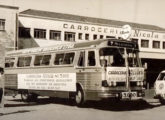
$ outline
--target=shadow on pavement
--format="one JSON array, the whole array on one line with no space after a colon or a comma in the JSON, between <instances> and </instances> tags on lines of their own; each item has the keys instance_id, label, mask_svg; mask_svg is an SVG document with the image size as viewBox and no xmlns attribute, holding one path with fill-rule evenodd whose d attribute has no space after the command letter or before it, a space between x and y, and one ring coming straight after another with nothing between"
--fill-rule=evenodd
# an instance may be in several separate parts
<instances>
[{"instance_id":1,"label":"shadow on pavement","mask_svg":"<svg viewBox=\"0 0 165 120\"><path fill-rule=\"evenodd\" d=\"M116 111L116 112L119 111L119 112L122 111L132 111L143 110L150 109L161 106L160 104L151 104L143 100L137 100L135 101L101 101L97 102L93 101L95 102L91 101L86 103L83 107L90 108L98 109L101 110Z\"/></svg>"},{"instance_id":2,"label":"shadow on pavement","mask_svg":"<svg viewBox=\"0 0 165 120\"><path fill-rule=\"evenodd\" d=\"M0 116L8 115L13 114L21 113L32 112L28 110L22 110L20 111L13 112L7 113L0 113Z\"/></svg>"},{"instance_id":3,"label":"shadow on pavement","mask_svg":"<svg viewBox=\"0 0 165 120\"><path fill-rule=\"evenodd\" d=\"M13 99L7 100L8 102L3 106L6 107L19 107L28 106L32 106L41 105L48 104L52 103L52 100L48 98L41 98L36 101L28 102L24 102L20 99Z\"/></svg>"},{"instance_id":4,"label":"shadow on pavement","mask_svg":"<svg viewBox=\"0 0 165 120\"><path fill-rule=\"evenodd\" d=\"M89 101L84 104L81 108L90 108L102 110L113 111L129 111L151 109L156 107L160 107L162 105L158 103L154 104L151 104L147 102L144 100L128 101L124 101L108 100L101 101ZM41 98L34 102L22 102L21 99L19 99L9 100L8 104L5 104L5 107L14 107L31 106L41 105L50 104L60 104L70 106L76 106L73 101L67 99L55 98Z\"/></svg>"}]
</instances>

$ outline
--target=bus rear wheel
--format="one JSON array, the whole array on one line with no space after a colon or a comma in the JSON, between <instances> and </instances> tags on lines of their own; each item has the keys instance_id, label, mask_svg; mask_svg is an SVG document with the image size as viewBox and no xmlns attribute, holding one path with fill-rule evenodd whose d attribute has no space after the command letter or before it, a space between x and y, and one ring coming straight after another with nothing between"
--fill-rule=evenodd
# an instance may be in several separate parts
<instances>
[{"instance_id":1,"label":"bus rear wheel","mask_svg":"<svg viewBox=\"0 0 165 120\"><path fill-rule=\"evenodd\" d=\"M30 93L26 91L22 91L21 93L21 97L22 101L27 102L37 101L37 97L38 97L36 94Z\"/></svg>"},{"instance_id":2,"label":"bus rear wheel","mask_svg":"<svg viewBox=\"0 0 165 120\"><path fill-rule=\"evenodd\" d=\"M80 88L78 88L76 93L75 100L77 106L82 106L83 105L85 101L84 100L84 93L82 89Z\"/></svg>"},{"instance_id":3,"label":"bus rear wheel","mask_svg":"<svg viewBox=\"0 0 165 120\"><path fill-rule=\"evenodd\" d=\"M162 98L159 98L160 103L163 105L165 105L165 97L160 97Z\"/></svg>"}]
</instances>

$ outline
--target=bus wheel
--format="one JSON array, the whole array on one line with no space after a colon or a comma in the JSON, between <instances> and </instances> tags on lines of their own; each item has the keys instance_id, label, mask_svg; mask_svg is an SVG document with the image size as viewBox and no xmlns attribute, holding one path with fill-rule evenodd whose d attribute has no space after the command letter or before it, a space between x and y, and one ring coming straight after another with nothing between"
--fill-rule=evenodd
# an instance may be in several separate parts
<instances>
[{"instance_id":1,"label":"bus wheel","mask_svg":"<svg viewBox=\"0 0 165 120\"><path fill-rule=\"evenodd\" d=\"M25 91L22 91L21 93L21 97L22 101L27 102L29 99L29 93Z\"/></svg>"},{"instance_id":2,"label":"bus wheel","mask_svg":"<svg viewBox=\"0 0 165 120\"><path fill-rule=\"evenodd\" d=\"M165 97L160 97L162 98L159 98L160 103L163 105L165 105Z\"/></svg>"},{"instance_id":3,"label":"bus wheel","mask_svg":"<svg viewBox=\"0 0 165 120\"><path fill-rule=\"evenodd\" d=\"M21 97L22 101L27 102L36 101L38 96L35 94L29 93L26 91L22 91L21 93Z\"/></svg>"},{"instance_id":4,"label":"bus wheel","mask_svg":"<svg viewBox=\"0 0 165 120\"><path fill-rule=\"evenodd\" d=\"M77 88L76 96L75 97L75 101L77 106L82 106L84 102L84 93L82 89L81 88Z\"/></svg>"}]
</instances>

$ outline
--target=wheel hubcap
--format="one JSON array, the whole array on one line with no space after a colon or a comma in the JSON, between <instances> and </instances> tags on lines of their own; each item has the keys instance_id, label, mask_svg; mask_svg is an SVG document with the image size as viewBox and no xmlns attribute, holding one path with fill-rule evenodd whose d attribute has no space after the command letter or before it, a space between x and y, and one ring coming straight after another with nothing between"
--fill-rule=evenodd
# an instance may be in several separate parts
<instances>
[{"instance_id":1,"label":"wheel hubcap","mask_svg":"<svg viewBox=\"0 0 165 120\"><path fill-rule=\"evenodd\" d=\"M76 102L79 103L81 102L82 98L81 90L80 92L79 90L76 96Z\"/></svg>"}]
</instances>

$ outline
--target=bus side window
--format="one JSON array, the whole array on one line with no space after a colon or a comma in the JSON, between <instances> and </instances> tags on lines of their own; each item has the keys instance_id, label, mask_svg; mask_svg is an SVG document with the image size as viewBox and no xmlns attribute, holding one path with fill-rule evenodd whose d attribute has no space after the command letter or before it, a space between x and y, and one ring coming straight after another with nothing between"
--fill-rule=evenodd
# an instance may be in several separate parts
<instances>
[{"instance_id":1,"label":"bus side window","mask_svg":"<svg viewBox=\"0 0 165 120\"><path fill-rule=\"evenodd\" d=\"M51 57L51 55L39 55L41 56L36 56L35 58L34 65L36 66L40 66L49 65Z\"/></svg>"},{"instance_id":2,"label":"bus side window","mask_svg":"<svg viewBox=\"0 0 165 120\"><path fill-rule=\"evenodd\" d=\"M19 57L18 60L17 67L23 67L24 65L24 57Z\"/></svg>"},{"instance_id":3,"label":"bus side window","mask_svg":"<svg viewBox=\"0 0 165 120\"><path fill-rule=\"evenodd\" d=\"M95 56L95 52L93 51L89 51L88 54L88 66L95 66L96 64Z\"/></svg>"},{"instance_id":4,"label":"bus side window","mask_svg":"<svg viewBox=\"0 0 165 120\"><path fill-rule=\"evenodd\" d=\"M30 66L31 61L32 57L25 57L24 60L24 66Z\"/></svg>"},{"instance_id":5,"label":"bus side window","mask_svg":"<svg viewBox=\"0 0 165 120\"><path fill-rule=\"evenodd\" d=\"M5 68L12 67L14 67L15 58L6 58L5 61Z\"/></svg>"},{"instance_id":6,"label":"bus side window","mask_svg":"<svg viewBox=\"0 0 165 120\"><path fill-rule=\"evenodd\" d=\"M81 51L80 54L78 64L78 66L82 66L81 67L85 66L85 51Z\"/></svg>"},{"instance_id":7,"label":"bus side window","mask_svg":"<svg viewBox=\"0 0 165 120\"><path fill-rule=\"evenodd\" d=\"M64 59L64 63L62 64L72 64L74 59L75 53L73 52L71 53L66 53Z\"/></svg>"},{"instance_id":8,"label":"bus side window","mask_svg":"<svg viewBox=\"0 0 165 120\"><path fill-rule=\"evenodd\" d=\"M19 57L18 60L17 66L20 67L30 66L31 61L31 57Z\"/></svg>"},{"instance_id":9,"label":"bus side window","mask_svg":"<svg viewBox=\"0 0 165 120\"><path fill-rule=\"evenodd\" d=\"M62 54L56 54L54 63L55 65L59 65L63 64L64 54L65 53L60 53Z\"/></svg>"},{"instance_id":10,"label":"bus side window","mask_svg":"<svg viewBox=\"0 0 165 120\"><path fill-rule=\"evenodd\" d=\"M51 55L44 55L42 59L42 63L40 64L45 65L49 65L51 57Z\"/></svg>"},{"instance_id":11,"label":"bus side window","mask_svg":"<svg viewBox=\"0 0 165 120\"><path fill-rule=\"evenodd\" d=\"M42 61L42 57L44 56L35 56L34 66L35 65L36 66L40 66Z\"/></svg>"}]
</instances>

